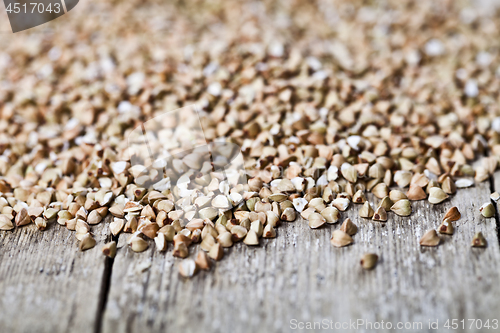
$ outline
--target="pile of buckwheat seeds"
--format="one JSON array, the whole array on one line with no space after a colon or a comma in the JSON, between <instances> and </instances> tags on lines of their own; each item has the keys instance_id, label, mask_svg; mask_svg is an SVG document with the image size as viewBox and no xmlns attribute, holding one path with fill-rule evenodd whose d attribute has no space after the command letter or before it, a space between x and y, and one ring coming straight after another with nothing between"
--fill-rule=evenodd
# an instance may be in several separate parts
<instances>
[{"instance_id":1,"label":"pile of buckwheat seeds","mask_svg":"<svg viewBox=\"0 0 500 333\"><path fill-rule=\"evenodd\" d=\"M71 20L50 22L48 33L26 32L0 38L0 229L13 232L33 223L42 232L52 222L74 231L82 252L97 245L91 230L98 223L107 223L115 241L102 245L104 255L115 257L117 236L128 238L127 245L139 253L154 245L158 251L166 251L168 242L174 243L173 256L187 258L194 243L201 243L196 259L180 260L179 272L188 278L223 257L225 249L240 241L249 246L258 246L262 238L275 238L280 223L307 223L311 229L342 222L332 234L331 242L336 248L351 245L358 226L340 215L354 205L362 205L358 215L375 223L384 223L394 214L408 217L412 212L412 201L425 200L432 204L440 204L459 190L487 180L499 167L500 149L500 18L494 11L479 9L461 2L418 1L414 2L388 1L375 6L349 1L303 1L225 2L221 0L166 4L149 1L82 3L72 13ZM177 155L168 162L175 167L165 169L163 164L148 174L149 179L134 176L127 136L137 127L163 113L196 104L199 108L205 137L209 142L230 142L240 147L247 181L233 186L219 171L204 169L195 154ZM440 233L452 234L459 211L455 206L447 213L439 230L431 230L419 241L422 246L438 246ZM367 254L361 260L362 268L373 269L378 255ZM494 217L496 208L488 202L481 207L482 216ZM472 246L486 246L486 240L479 232L472 241ZM188 187L181 188L171 179L188 178ZM370 203L367 197L380 199Z\"/></svg>"}]
</instances>

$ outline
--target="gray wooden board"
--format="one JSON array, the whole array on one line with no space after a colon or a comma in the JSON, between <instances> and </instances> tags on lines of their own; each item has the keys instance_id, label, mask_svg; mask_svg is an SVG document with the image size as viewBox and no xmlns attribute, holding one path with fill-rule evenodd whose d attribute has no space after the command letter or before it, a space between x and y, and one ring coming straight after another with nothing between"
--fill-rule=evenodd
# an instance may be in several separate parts
<instances>
[{"instance_id":1,"label":"gray wooden board","mask_svg":"<svg viewBox=\"0 0 500 333\"><path fill-rule=\"evenodd\" d=\"M45 232L38 231L34 224L22 227L14 231L0 231L0 332L49 332L93 332L97 324L99 303L102 298L101 292L105 269L105 259L100 250L101 246L109 237L108 228L102 223L92 228L98 246L84 252L79 251L75 233L52 222Z\"/></svg>"},{"instance_id":2,"label":"gray wooden board","mask_svg":"<svg viewBox=\"0 0 500 333\"><path fill-rule=\"evenodd\" d=\"M176 264L181 260L172 257L171 253L156 253L153 245L144 253L134 253L124 244L128 234L120 237L120 248L112 268L111 285L103 319L104 332L141 331L217 331L250 332L259 329L268 332L291 331L291 319L300 322L330 320L340 324L361 319L372 322L422 322L425 332L429 320L439 320L440 330L447 319L498 319L500 312L499 289L499 250L495 220L481 217L478 210L481 204L489 200L489 183L484 183L473 188L462 190L448 202L433 207L425 201L413 203L414 213L408 218L401 218L391 214L387 224L361 219L357 216L358 204L342 214L342 218L349 217L360 227L354 245L341 249L333 248L329 242L330 234L339 224L312 231L303 220L279 226L277 239L263 240L261 246L251 248L241 243L226 251L225 257L208 272L201 272L189 281L178 276ZM92 332L100 321L99 305L106 291L103 282L106 272L100 247L110 236L103 224L93 228L99 245L84 253L78 251L74 233L56 225L43 232L38 232L33 225L11 232L0 232L0 331L27 332ZM456 222L455 236L443 236L444 242L439 248L421 248L417 242L425 230L437 227L447 209L455 205L462 211L462 219ZM378 253L382 257L375 271L363 271L359 266L359 256L368 251ZM472 249L469 242L476 231L482 231L490 243L488 249ZM500 180L499 174L495 179L498 189ZM193 248L190 256L196 255L197 249Z\"/></svg>"},{"instance_id":3,"label":"gray wooden board","mask_svg":"<svg viewBox=\"0 0 500 333\"><path fill-rule=\"evenodd\" d=\"M489 200L490 186L487 182L459 192L445 203L434 206L425 201L413 202L414 213L406 218L395 216L392 212L386 224L358 218L359 204L342 213L342 218L349 217L360 227L353 245L342 249L334 248L330 243L331 232L341 224L332 225L312 231L303 220L280 225L277 239L263 240L260 247L249 247L240 243L225 251L225 257L208 272L203 271L190 280L180 277L177 270L178 259L171 256L172 244L166 254L156 252L153 245L143 253L133 253L126 245L119 250L113 265L110 290L103 320L103 332L281 332L292 331L293 323L328 320L328 324L362 320L366 322L421 322L424 330L410 329L406 331L428 331L429 320L438 321L441 332L447 319L466 319L466 326L470 325L469 319L500 320L500 251L494 218L487 219L480 216L479 207ZM457 206L463 217L455 223L456 229L454 236L442 236L443 244L436 248L421 248L417 242L426 230L438 227L445 212L452 206ZM360 256L368 251L377 253L382 258L374 271L364 271L359 264ZM476 231L482 231L490 245L485 249L471 248L470 243ZM363 332L366 326L361 326L355 331L352 327L338 331ZM191 258L197 254L197 248L191 248ZM123 245L127 236L122 235L119 242ZM480 331L468 328L464 331Z\"/></svg>"}]
</instances>

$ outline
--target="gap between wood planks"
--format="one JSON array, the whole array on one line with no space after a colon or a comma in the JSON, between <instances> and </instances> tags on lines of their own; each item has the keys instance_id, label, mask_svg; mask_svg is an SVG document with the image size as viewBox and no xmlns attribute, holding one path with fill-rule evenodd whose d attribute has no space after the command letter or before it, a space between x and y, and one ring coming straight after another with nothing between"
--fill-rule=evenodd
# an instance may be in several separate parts
<instances>
[{"instance_id":1,"label":"gap between wood planks","mask_svg":"<svg viewBox=\"0 0 500 333\"><path fill-rule=\"evenodd\" d=\"M114 262L114 258L106 257L105 262L105 268L103 272L103 277L100 290L99 297L99 301L97 310L96 319L94 330L95 333L101 333L103 328L103 322L104 314L106 307L108 299L109 292L111 287L111 280ZM498 242L500 243L500 216L498 207L496 202L492 202L495 209L495 220L497 235ZM489 182L490 193L496 192L495 185L495 176L491 174L488 180ZM117 236L112 236L112 240L118 244L119 235ZM466 191L468 189L459 189L460 191L464 190Z\"/></svg>"},{"instance_id":2,"label":"gap between wood planks","mask_svg":"<svg viewBox=\"0 0 500 333\"><path fill-rule=\"evenodd\" d=\"M493 202L493 204L495 211L495 218L497 234L497 238L500 245L500 219L499 212L497 204L497 202ZM495 186L494 175L492 175L489 177L490 187L490 192L492 193L496 191ZM489 199L492 201L494 200Z\"/></svg>"},{"instance_id":3,"label":"gap between wood planks","mask_svg":"<svg viewBox=\"0 0 500 333\"><path fill-rule=\"evenodd\" d=\"M490 197L490 201L493 201L493 205L495 210L495 219L497 235L497 239L500 245L500 217L497 202L494 202ZM490 194L495 192L496 191L495 186L495 173L493 173L489 178L490 190ZM486 156L490 156L490 151L486 149Z\"/></svg>"},{"instance_id":4,"label":"gap between wood planks","mask_svg":"<svg viewBox=\"0 0 500 333\"><path fill-rule=\"evenodd\" d=\"M102 322L104 315L104 310L105 312L109 292L111 284L112 269L114 262L114 258L106 257L105 260L105 267L103 273L103 277L100 290L98 308L97 306L96 320L94 330L95 333L100 333L102 330ZM112 235L110 239L118 244L118 239L119 235L117 236Z\"/></svg>"}]
</instances>

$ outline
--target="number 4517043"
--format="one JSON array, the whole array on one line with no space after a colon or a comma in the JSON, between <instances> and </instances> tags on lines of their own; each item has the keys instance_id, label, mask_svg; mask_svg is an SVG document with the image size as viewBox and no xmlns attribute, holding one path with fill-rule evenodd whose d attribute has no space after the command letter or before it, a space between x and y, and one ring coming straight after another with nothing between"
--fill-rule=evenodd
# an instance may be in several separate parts
<instances>
[{"instance_id":1,"label":"number 4517043","mask_svg":"<svg viewBox=\"0 0 500 333\"><path fill-rule=\"evenodd\" d=\"M483 322L481 319L463 319L459 321L458 319L451 319L453 320L448 319L444 324L444 328L451 329L455 330L459 328L463 330L467 328L470 329L498 329L499 325L497 319L489 320L489 319Z\"/></svg>"},{"instance_id":2,"label":"number 4517043","mask_svg":"<svg viewBox=\"0 0 500 333\"><path fill-rule=\"evenodd\" d=\"M52 12L57 13L61 13L61 3L50 3L46 5L43 3L29 3L29 5L25 3L21 5L22 4L16 3L10 3L5 10L9 13L39 13L43 13L47 12L52 13Z\"/></svg>"}]
</instances>

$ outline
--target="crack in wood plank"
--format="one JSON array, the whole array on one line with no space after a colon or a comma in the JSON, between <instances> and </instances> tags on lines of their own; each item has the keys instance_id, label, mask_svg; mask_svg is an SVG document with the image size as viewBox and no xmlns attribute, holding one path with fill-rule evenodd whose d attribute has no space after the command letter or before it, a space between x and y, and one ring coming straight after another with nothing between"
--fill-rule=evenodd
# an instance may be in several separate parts
<instances>
[{"instance_id":1,"label":"crack in wood plank","mask_svg":"<svg viewBox=\"0 0 500 333\"><path fill-rule=\"evenodd\" d=\"M489 177L490 189L491 193L500 191L500 172L495 173ZM500 215L497 202L493 200L491 200L493 203L495 210L495 218L497 234L498 241L500 242ZM498 188L496 182L498 179Z\"/></svg>"},{"instance_id":2,"label":"crack in wood plank","mask_svg":"<svg viewBox=\"0 0 500 333\"><path fill-rule=\"evenodd\" d=\"M94 332L99 333L102 331L102 322L104 311L106 305L110 287L112 271L112 268L114 260L113 258L106 257L105 262L103 274L101 287L99 295L99 303L97 308Z\"/></svg>"},{"instance_id":3,"label":"crack in wood plank","mask_svg":"<svg viewBox=\"0 0 500 333\"><path fill-rule=\"evenodd\" d=\"M94 333L100 333L102 330L102 322L108 298L114 261L114 258L105 257L105 264L103 273L101 289L99 295L99 304L96 313L96 317L94 329ZM106 243L112 241L118 243L119 235L114 235L110 233L108 239L106 239ZM109 213L105 220L105 226L109 231L109 224L113 218Z\"/></svg>"}]
</instances>

